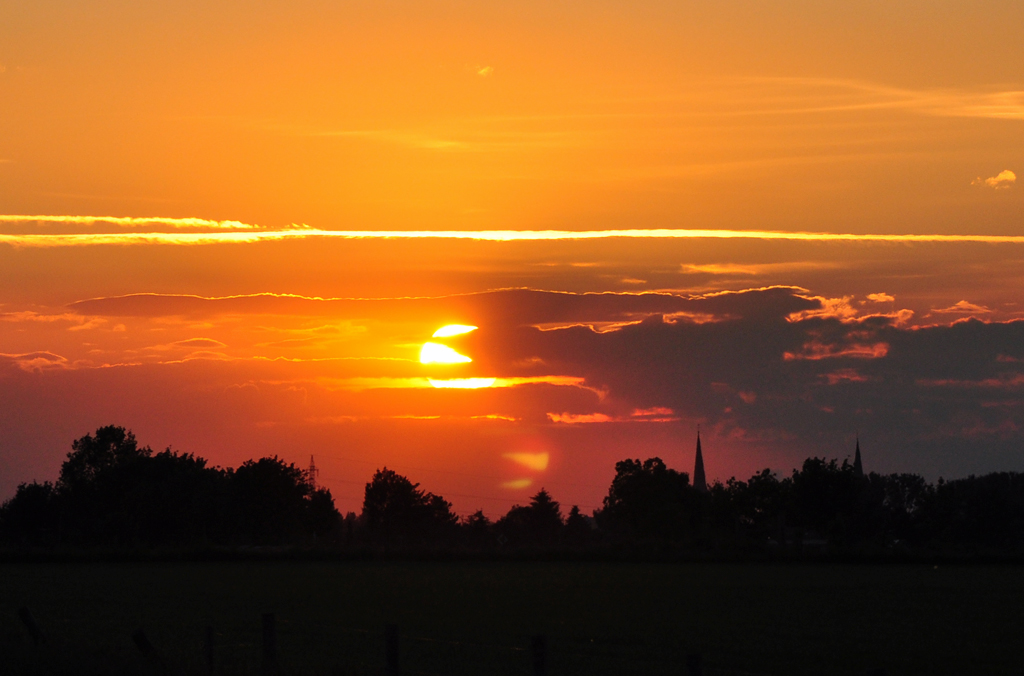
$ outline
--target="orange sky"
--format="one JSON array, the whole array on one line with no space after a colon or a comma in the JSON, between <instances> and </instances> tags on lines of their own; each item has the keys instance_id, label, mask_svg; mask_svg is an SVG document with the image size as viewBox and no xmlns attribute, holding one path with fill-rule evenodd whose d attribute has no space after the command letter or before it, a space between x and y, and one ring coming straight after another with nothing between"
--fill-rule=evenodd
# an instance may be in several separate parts
<instances>
[{"instance_id":1,"label":"orange sky","mask_svg":"<svg viewBox=\"0 0 1024 676\"><path fill-rule=\"evenodd\" d=\"M950 475L1023 467L1020 329L1024 252L1024 68L1017 52L1024 6L1014 1L582 3L529 2L265 2L7 2L0 11L0 499L22 480L53 478L71 440L107 423L131 426L142 442L200 453L223 465L272 452L304 464L312 452L343 509L355 509L372 469L387 464L468 509L498 514L544 485L566 504L599 507L617 459L661 454L672 465L689 470L695 426L705 429L708 475L724 479L770 465L784 472L809 454L844 455L859 428L875 469ZM481 327L446 342L474 360L464 365L422 366L418 350L437 328L452 322ZM498 377L488 390L437 389L428 379ZM443 234L471 230L473 240Z\"/></svg>"}]
</instances>

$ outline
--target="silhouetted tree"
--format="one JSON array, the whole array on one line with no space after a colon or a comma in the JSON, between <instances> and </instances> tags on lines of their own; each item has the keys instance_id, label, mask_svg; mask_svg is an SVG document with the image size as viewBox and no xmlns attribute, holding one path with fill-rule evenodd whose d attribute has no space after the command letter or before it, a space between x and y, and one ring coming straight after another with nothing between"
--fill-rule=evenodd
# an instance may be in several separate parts
<instances>
[{"instance_id":1,"label":"silhouetted tree","mask_svg":"<svg viewBox=\"0 0 1024 676\"><path fill-rule=\"evenodd\" d=\"M238 520L239 532L246 541L258 544L282 544L298 533L324 534L334 528L340 519L327 489L316 489L309 483L303 470L274 456L246 461L231 474L232 499Z\"/></svg>"},{"instance_id":2,"label":"silhouetted tree","mask_svg":"<svg viewBox=\"0 0 1024 676\"><path fill-rule=\"evenodd\" d=\"M39 546L55 544L57 535L56 530L58 519L55 490L50 482L40 483L20 483L15 495L0 508L0 542L7 542L22 546Z\"/></svg>"},{"instance_id":3,"label":"silhouetted tree","mask_svg":"<svg viewBox=\"0 0 1024 676\"><path fill-rule=\"evenodd\" d=\"M688 474L667 468L661 458L650 458L642 463L638 460L624 460L616 464L616 473L604 502L604 507L595 515L598 525L621 537L661 540L674 542L690 538L699 524L702 496L690 486Z\"/></svg>"},{"instance_id":4,"label":"silhouetted tree","mask_svg":"<svg viewBox=\"0 0 1024 676\"><path fill-rule=\"evenodd\" d=\"M413 484L409 479L386 468L376 471L370 482L365 486L362 519L370 537L386 546L427 542L431 540L451 537L459 518L451 511L451 504L439 496L419 490L419 484Z\"/></svg>"},{"instance_id":5,"label":"silhouetted tree","mask_svg":"<svg viewBox=\"0 0 1024 676\"><path fill-rule=\"evenodd\" d=\"M587 517L582 514L578 506L574 505L571 509L566 519L564 529L566 542L575 547L582 547L591 544L594 540L594 530L592 526L592 519Z\"/></svg>"},{"instance_id":6,"label":"silhouetted tree","mask_svg":"<svg viewBox=\"0 0 1024 676\"><path fill-rule=\"evenodd\" d=\"M826 537L833 543L846 545L862 542L872 542L881 545L889 538L887 531L888 520L885 508L886 492L884 482L878 475L858 476L853 466L845 459L840 466L835 459L828 461L822 458L808 458L803 464L802 469L794 471L792 478L792 492L793 522Z\"/></svg>"},{"instance_id":7,"label":"silhouetted tree","mask_svg":"<svg viewBox=\"0 0 1024 676\"><path fill-rule=\"evenodd\" d=\"M929 495L929 486L921 476L912 474L891 474L877 479L882 481L884 494L883 503L889 519L889 529L893 539L910 542L919 540L916 526L922 505ZM874 482L877 475L871 474L871 478Z\"/></svg>"},{"instance_id":8,"label":"silhouetted tree","mask_svg":"<svg viewBox=\"0 0 1024 676\"><path fill-rule=\"evenodd\" d=\"M150 456L153 452L147 447L139 448L132 432L116 426L108 426L97 429L95 437L88 434L72 443L72 451L62 465L58 482L62 490L67 491L94 487L101 475L110 470Z\"/></svg>"},{"instance_id":9,"label":"silhouetted tree","mask_svg":"<svg viewBox=\"0 0 1024 676\"><path fill-rule=\"evenodd\" d=\"M97 545L121 547L216 544L279 544L304 541L311 536L332 530L338 517L329 492L312 489L300 470L273 457L248 462L234 472L207 467L206 459L167 450L155 454L147 447L139 447L132 432L110 425L74 441L56 484L26 484L0 510L0 534L9 541L43 544Z\"/></svg>"},{"instance_id":10,"label":"silhouetted tree","mask_svg":"<svg viewBox=\"0 0 1024 676\"><path fill-rule=\"evenodd\" d=\"M915 514L921 540L935 547L975 550L979 548L991 551L1024 553L1024 474L1012 472L1001 472L978 477L974 476L952 481L940 481L920 496L918 509Z\"/></svg>"},{"instance_id":11,"label":"silhouetted tree","mask_svg":"<svg viewBox=\"0 0 1024 676\"><path fill-rule=\"evenodd\" d=\"M535 546L539 545L550 546L560 541L564 524L561 516L559 503L553 500L547 490L541 489L532 499L528 506L515 505L494 525L497 531L514 544Z\"/></svg>"},{"instance_id":12,"label":"silhouetted tree","mask_svg":"<svg viewBox=\"0 0 1024 676\"><path fill-rule=\"evenodd\" d=\"M463 541L469 546L475 548L491 548L495 543L495 535L492 523L482 510L479 510L466 517L460 524Z\"/></svg>"}]
</instances>

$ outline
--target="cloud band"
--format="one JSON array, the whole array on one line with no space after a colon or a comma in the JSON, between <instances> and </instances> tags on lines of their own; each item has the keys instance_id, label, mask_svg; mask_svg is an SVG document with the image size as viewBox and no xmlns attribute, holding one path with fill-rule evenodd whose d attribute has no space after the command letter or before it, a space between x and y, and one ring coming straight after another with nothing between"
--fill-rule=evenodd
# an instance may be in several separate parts
<instances>
[{"instance_id":1,"label":"cloud band","mask_svg":"<svg viewBox=\"0 0 1024 676\"><path fill-rule=\"evenodd\" d=\"M1024 236L972 234L873 234L718 229L647 229L575 230L326 230L300 226L278 229L262 229L258 226L231 221L205 221L201 219L123 219L132 224L155 223L172 227L220 228L220 231L193 232L27 233L0 234L0 243L18 247L56 247L102 245L205 245L305 239L447 239L497 242L590 240L616 238L633 239L742 239L829 242L956 243L966 242L1002 244L1024 244ZM117 222L110 218L74 217L46 217L54 220L48 222L78 223ZM37 221L45 217L0 216L0 223Z\"/></svg>"}]
</instances>

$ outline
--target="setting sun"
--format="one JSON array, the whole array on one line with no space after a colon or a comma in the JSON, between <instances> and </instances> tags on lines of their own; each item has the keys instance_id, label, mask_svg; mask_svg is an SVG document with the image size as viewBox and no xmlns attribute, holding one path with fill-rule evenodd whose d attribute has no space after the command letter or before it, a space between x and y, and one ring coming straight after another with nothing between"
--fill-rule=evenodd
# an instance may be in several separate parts
<instances>
[{"instance_id":1,"label":"setting sun","mask_svg":"<svg viewBox=\"0 0 1024 676\"><path fill-rule=\"evenodd\" d=\"M453 324L442 327L435 331L432 337L439 338L451 337L466 334L476 330L479 327L466 325Z\"/></svg>"},{"instance_id":2,"label":"setting sun","mask_svg":"<svg viewBox=\"0 0 1024 676\"><path fill-rule=\"evenodd\" d=\"M446 364L469 363L473 360L465 355L460 354L451 348L437 343L427 342L422 347L420 353L420 362L424 364L433 364L437 363Z\"/></svg>"}]
</instances>

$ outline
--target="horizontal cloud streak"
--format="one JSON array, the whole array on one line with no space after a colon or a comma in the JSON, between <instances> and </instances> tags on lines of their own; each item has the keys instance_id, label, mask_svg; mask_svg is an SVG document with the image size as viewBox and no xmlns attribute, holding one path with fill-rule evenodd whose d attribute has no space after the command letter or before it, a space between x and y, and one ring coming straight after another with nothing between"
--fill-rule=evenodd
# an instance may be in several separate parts
<instances>
[{"instance_id":1,"label":"horizontal cloud streak","mask_svg":"<svg viewBox=\"0 0 1024 676\"><path fill-rule=\"evenodd\" d=\"M256 230L259 226L232 220L217 220L188 217L184 218L162 217L128 217L61 215L0 215L0 223L21 224L53 224L91 226L99 224L108 224L120 227L133 227L158 225L174 228L205 228L223 230Z\"/></svg>"},{"instance_id":2,"label":"horizontal cloud streak","mask_svg":"<svg viewBox=\"0 0 1024 676\"><path fill-rule=\"evenodd\" d=\"M590 240L617 238L630 239L737 239L820 242L958 243L1024 244L1024 236L969 234L874 234L716 229L646 229L570 230L328 230L300 227L287 229L250 230L229 232L126 232L104 233L34 233L0 234L0 243L18 247L56 247L110 245L182 245L239 244L269 241L313 239L445 239L508 242ZM240 224L244 229L257 227Z\"/></svg>"},{"instance_id":3,"label":"horizontal cloud streak","mask_svg":"<svg viewBox=\"0 0 1024 676\"><path fill-rule=\"evenodd\" d=\"M916 89L895 87L861 80L828 78L771 77L767 78L744 78L739 81L751 87L767 86L771 89L758 95L740 87L735 92L744 94L756 105L746 108L740 106L731 114L742 115L833 113L873 110L903 110L932 116L977 118L1011 120L1024 120L1024 90L983 91L958 89ZM761 98L773 101L783 100L784 104L771 107L757 106Z\"/></svg>"}]
</instances>

